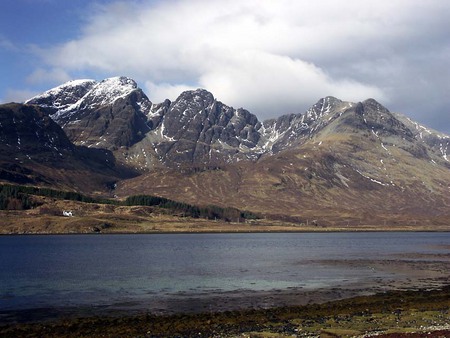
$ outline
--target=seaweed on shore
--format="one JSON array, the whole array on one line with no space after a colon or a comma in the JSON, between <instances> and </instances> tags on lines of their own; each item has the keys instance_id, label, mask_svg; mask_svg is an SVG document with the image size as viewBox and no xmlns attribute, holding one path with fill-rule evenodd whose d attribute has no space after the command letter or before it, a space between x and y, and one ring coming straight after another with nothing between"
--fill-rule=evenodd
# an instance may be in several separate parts
<instances>
[{"instance_id":1,"label":"seaweed on shore","mask_svg":"<svg viewBox=\"0 0 450 338\"><path fill-rule=\"evenodd\" d=\"M449 321L450 301L450 285L439 290L392 291L371 296L361 296L343 300L311 305L268 309L231 311L197 314L182 314L163 316L148 314L126 317L96 317L65 319L53 322L4 325L0 327L0 336L5 337L154 337L231 337L235 336L258 337L280 336L303 337L314 336L341 337L360 336L369 333L387 337L400 337L410 332L435 331L444 336L450 333Z\"/></svg>"}]
</instances>

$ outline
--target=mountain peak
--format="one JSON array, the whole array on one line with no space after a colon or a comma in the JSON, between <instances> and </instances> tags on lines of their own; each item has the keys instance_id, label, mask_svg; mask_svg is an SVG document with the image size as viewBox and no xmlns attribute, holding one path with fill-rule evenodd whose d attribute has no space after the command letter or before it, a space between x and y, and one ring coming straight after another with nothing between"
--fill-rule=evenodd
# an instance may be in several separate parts
<instances>
[{"instance_id":1,"label":"mountain peak","mask_svg":"<svg viewBox=\"0 0 450 338\"><path fill-rule=\"evenodd\" d=\"M118 76L105 79L99 82L91 79L87 79L73 80L51 89L26 101L25 104L35 104L49 108L55 112L53 117L56 121L61 118L65 118L66 115L78 110L89 101L89 109L96 108L104 105L111 104L119 98L127 96L132 92L138 89L137 83L131 78L123 76Z\"/></svg>"},{"instance_id":2,"label":"mountain peak","mask_svg":"<svg viewBox=\"0 0 450 338\"><path fill-rule=\"evenodd\" d=\"M325 96L327 97L320 99L328 102L336 103L340 103L343 101L333 96Z\"/></svg>"},{"instance_id":3,"label":"mountain peak","mask_svg":"<svg viewBox=\"0 0 450 338\"><path fill-rule=\"evenodd\" d=\"M149 130L146 117L151 111L152 104L134 80L125 76L118 76L105 79L99 82L92 80L79 80L71 81L35 97L27 102L28 103L50 108L51 117L62 127L72 141L79 145L83 145L107 148L111 148L130 145L142 138L142 134Z\"/></svg>"},{"instance_id":4,"label":"mountain peak","mask_svg":"<svg viewBox=\"0 0 450 338\"><path fill-rule=\"evenodd\" d=\"M343 101L332 96L327 96L323 98L322 98L315 104L306 112L306 116L311 117L314 119L317 119L323 116L328 114L333 111L340 105L344 102Z\"/></svg>"},{"instance_id":5,"label":"mountain peak","mask_svg":"<svg viewBox=\"0 0 450 338\"><path fill-rule=\"evenodd\" d=\"M92 89L86 96L91 99L96 105L100 106L112 103L119 98L127 95L138 88L136 83L133 79L126 77L122 76L120 77L114 77L103 80L99 83L95 85Z\"/></svg>"},{"instance_id":6,"label":"mountain peak","mask_svg":"<svg viewBox=\"0 0 450 338\"><path fill-rule=\"evenodd\" d=\"M90 79L81 79L69 81L61 85L48 90L43 93L32 98L26 101L25 100L25 104L35 104L46 107L51 108L56 111L66 109L77 102L80 99L90 90L98 83L94 80Z\"/></svg>"},{"instance_id":7,"label":"mountain peak","mask_svg":"<svg viewBox=\"0 0 450 338\"><path fill-rule=\"evenodd\" d=\"M201 88L199 88L195 90L188 90L181 93L178 98L177 101L181 99L182 100L192 100L196 103L202 102L206 102L210 103L216 100L215 99L213 95L213 94L205 89Z\"/></svg>"},{"instance_id":8,"label":"mountain peak","mask_svg":"<svg viewBox=\"0 0 450 338\"><path fill-rule=\"evenodd\" d=\"M372 110L377 111L381 113L389 113L389 110L373 98L371 98L364 100L362 103L364 107Z\"/></svg>"},{"instance_id":9,"label":"mountain peak","mask_svg":"<svg viewBox=\"0 0 450 338\"><path fill-rule=\"evenodd\" d=\"M107 87L111 89L116 90L119 88L135 89L138 87L136 82L132 79L128 77L124 76L119 76L115 77L107 78L98 83L98 86Z\"/></svg>"}]
</instances>

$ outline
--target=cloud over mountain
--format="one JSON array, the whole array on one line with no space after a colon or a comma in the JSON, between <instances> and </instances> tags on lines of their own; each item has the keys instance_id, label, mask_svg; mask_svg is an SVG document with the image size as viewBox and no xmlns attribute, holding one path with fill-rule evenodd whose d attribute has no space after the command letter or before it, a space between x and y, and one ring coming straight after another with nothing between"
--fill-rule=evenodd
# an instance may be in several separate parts
<instances>
[{"instance_id":1,"label":"cloud over mountain","mask_svg":"<svg viewBox=\"0 0 450 338\"><path fill-rule=\"evenodd\" d=\"M157 102L167 98L174 99L181 89L203 87L215 93L217 97L237 107L243 106L264 118L292 111L303 111L320 96L332 95L353 101L372 96L396 110L406 111L421 121L429 120L432 127L435 120L443 120L449 113L443 114L449 102L441 98L449 91L448 74L450 55L447 16L450 6L448 1L432 0L427 2L398 0L383 2L354 0L343 2L328 0L318 2L285 0L275 1L230 1L182 0L166 2L153 1L113 2L93 7L78 38L40 51L50 76L65 75L64 71L77 77L87 74L128 75L145 84L151 100ZM38 75L45 79L46 73L39 71L30 76L35 82ZM428 116L424 116L426 107Z\"/></svg>"}]
</instances>

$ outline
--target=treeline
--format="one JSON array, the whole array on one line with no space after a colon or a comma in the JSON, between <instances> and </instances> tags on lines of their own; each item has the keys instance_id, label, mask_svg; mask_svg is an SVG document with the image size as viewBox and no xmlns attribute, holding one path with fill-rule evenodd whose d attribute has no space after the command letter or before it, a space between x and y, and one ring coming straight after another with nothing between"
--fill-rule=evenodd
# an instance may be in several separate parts
<instances>
[{"instance_id":1,"label":"treeline","mask_svg":"<svg viewBox=\"0 0 450 338\"><path fill-rule=\"evenodd\" d=\"M235 208L224 208L212 205L210 206L205 206L201 207L185 203L175 201L161 197L146 195L136 195L128 197L125 201L125 205L132 206L138 205L149 206L156 206L162 208L168 209L175 213L181 214L185 216L196 218L217 219L224 220L229 222L234 221L239 221L247 219L254 219L258 218L256 215L248 212L243 212Z\"/></svg>"},{"instance_id":2,"label":"treeline","mask_svg":"<svg viewBox=\"0 0 450 338\"><path fill-rule=\"evenodd\" d=\"M18 186L4 185L0 185L0 210L23 210L28 209L34 206L31 200L27 194L21 191Z\"/></svg>"},{"instance_id":3,"label":"treeline","mask_svg":"<svg viewBox=\"0 0 450 338\"><path fill-rule=\"evenodd\" d=\"M76 192L56 190L54 189L15 185L0 185L0 209L7 210L19 210L28 209L37 205L30 201L29 195L43 196L57 199L77 201L88 203L111 204L119 204L118 201L107 199L93 198Z\"/></svg>"},{"instance_id":4,"label":"treeline","mask_svg":"<svg viewBox=\"0 0 450 338\"><path fill-rule=\"evenodd\" d=\"M86 203L109 204L131 206L152 206L166 209L172 213L188 217L225 220L229 222L234 221L239 221L247 219L255 219L259 216L249 212L243 212L235 208L224 208L212 205L201 207L168 199L162 197L147 195L140 195L130 196L124 201L100 198L95 198L74 192L57 190L53 189L14 185L0 185L0 209L5 210L23 210L38 206L38 204L30 199L29 195L43 196L58 199L77 201Z\"/></svg>"}]
</instances>

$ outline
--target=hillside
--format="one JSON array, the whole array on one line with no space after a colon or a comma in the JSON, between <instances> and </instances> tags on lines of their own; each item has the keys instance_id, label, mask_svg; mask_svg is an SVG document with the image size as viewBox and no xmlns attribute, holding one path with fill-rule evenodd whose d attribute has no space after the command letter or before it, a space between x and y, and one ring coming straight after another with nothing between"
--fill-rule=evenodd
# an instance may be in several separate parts
<instances>
[{"instance_id":1,"label":"hillside","mask_svg":"<svg viewBox=\"0 0 450 338\"><path fill-rule=\"evenodd\" d=\"M73 189L91 194L102 193L113 186L114 182L134 175L133 171L123 166L117 165L113 154L108 150L74 145L68 138L63 130L50 118L48 109L39 106L18 104L5 104L0 106L0 180L21 184L30 184L60 188Z\"/></svg>"}]
</instances>

